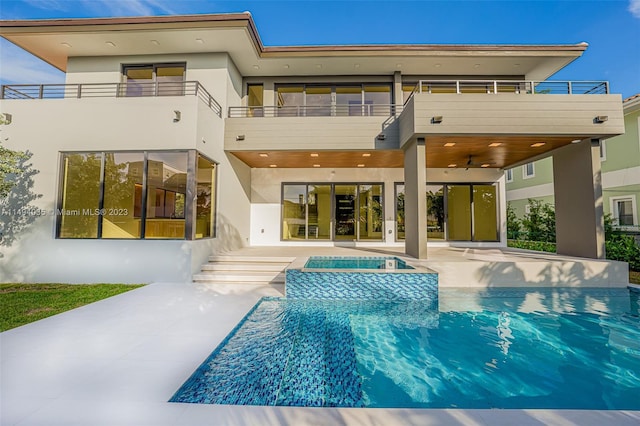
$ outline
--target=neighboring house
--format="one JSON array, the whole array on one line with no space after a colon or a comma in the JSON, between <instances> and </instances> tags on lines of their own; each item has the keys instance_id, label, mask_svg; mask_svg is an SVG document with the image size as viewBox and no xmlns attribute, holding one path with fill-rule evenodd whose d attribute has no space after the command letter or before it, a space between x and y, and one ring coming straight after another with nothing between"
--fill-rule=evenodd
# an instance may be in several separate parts
<instances>
[{"instance_id":1,"label":"neighboring house","mask_svg":"<svg viewBox=\"0 0 640 426\"><path fill-rule=\"evenodd\" d=\"M640 199L640 94L624 99L623 104L625 127L625 134L602 140L599 151L602 173L602 196L604 212L611 215L614 225L624 230L640 231L638 210ZM554 205L553 158L544 159L506 170L507 200L520 218L527 213L528 199L536 199Z\"/></svg>"},{"instance_id":2,"label":"neighboring house","mask_svg":"<svg viewBox=\"0 0 640 426\"><path fill-rule=\"evenodd\" d=\"M602 209L594 208L599 200L599 161L590 161L596 141L625 132L620 95L610 94L607 82L553 82L546 79L581 56L588 45L399 45L263 47L250 13L237 14L0 22L0 35L65 72L66 85L3 86L0 112L11 115L12 123L2 127L7 148L31 151L36 174L34 190L44 195L35 205L45 213L6 253L0 264L0 280L59 281L187 281L209 255L244 246L321 245L404 246L408 256L427 258L429 246L506 247L504 169L544 156L553 156L562 166L554 185L568 202L558 206L558 253L597 258L603 257Z\"/></svg>"}]
</instances>

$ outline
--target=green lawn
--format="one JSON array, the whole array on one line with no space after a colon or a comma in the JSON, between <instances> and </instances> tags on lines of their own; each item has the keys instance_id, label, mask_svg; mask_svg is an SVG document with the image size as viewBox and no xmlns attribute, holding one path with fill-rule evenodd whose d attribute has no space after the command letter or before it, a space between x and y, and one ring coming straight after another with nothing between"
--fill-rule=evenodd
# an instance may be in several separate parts
<instances>
[{"instance_id":1,"label":"green lawn","mask_svg":"<svg viewBox=\"0 0 640 426\"><path fill-rule=\"evenodd\" d=\"M103 299L141 287L142 284L133 285L119 284L80 284L76 285L64 284L0 284L0 331L4 331Z\"/></svg>"}]
</instances>

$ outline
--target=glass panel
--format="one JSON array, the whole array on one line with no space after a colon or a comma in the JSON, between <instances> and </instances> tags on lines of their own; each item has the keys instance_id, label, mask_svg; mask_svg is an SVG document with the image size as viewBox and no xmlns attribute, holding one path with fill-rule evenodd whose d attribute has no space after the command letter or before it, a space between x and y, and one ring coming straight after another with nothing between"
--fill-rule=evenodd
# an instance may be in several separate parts
<instances>
[{"instance_id":1,"label":"glass panel","mask_svg":"<svg viewBox=\"0 0 640 426\"><path fill-rule=\"evenodd\" d=\"M496 187L493 185L473 185L473 199L474 231L474 241L497 241L498 237L497 232L497 202Z\"/></svg>"},{"instance_id":2,"label":"glass panel","mask_svg":"<svg viewBox=\"0 0 640 426\"><path fill-rule=\"evenodd\" d=\"M197 239L210 237L214 236L215 194L216 164L211 162L198 154L196 178L196 214L195 237Z\"/></svg>"},{"instance_id":3,"label":"glass panel","mask_svg":"<svg viewBox=\"0 0 640 426\"><path fill-rule=\"evenodd\" d=\"M444 229L445 212L444 209L444 189L443 185L427 185L427 238L430 240L445 240Z\"/></svg>"},{"instance_id":4,"label":"glass panel","mask_svg":"<svg viewBox=\"0 0 640 426\"><path fill-rule=\"evenodd\" d=\"M277 104L278 108L277 113L278 116L300 116L300 111L304 104L304 90L303 86L282 86L277 88Z\"/></svg>"},{"instance_id":5,"label":"glass panel","mask_svg":"<svg viewBox=\"0 0 640 426\"><path fill-rule=\"evenodd\" d=\"M308 239L331 239L331 185L309 185L307 198L308 202Z\"/></svg>"},{"instance_id":6,"label":"glass panel","mask_svg":"<svg viewBox=\"0 0 640 426\"><path fill-rule=\"evenodd\" d=\"M335 240L353 240L356 238L355 231L355 217L356 207L355 203L356 197L356 185L335 185L335 219L336 223L335 236Z\"/></svg>"},{"instance_id":7,"label":"glass panel","mask_svg":"<svg viewBox=\"0 0 640 426\"><path fill-rule=\"evenodd\" d=\"M259 117L263 116L263 84L250 84L247 88L247 106L249 107L248 114L249 117Z\"/></svg>"},{"instance_id":8,"label":"glass panel","mask_svg":"<svg viewBox=\"0 0 640 426\"><path fill-rule=\"evenodd\" d=\"M364 115L390 115L391 93L391 85L376 85L374 86L364 86L364 98L365 108Z\"/></svg>"},{"instance_id":9,"label":"glass panel","mask_svg":"<svg viewBox=\"0 0 640 426\"><path fill-rule=\"evenodd\" d=\"M359 185L359 239L362 240L381 240L383 236L383 215L382 192L382 185L379 184L375 185Z\"/></svg>"},{"instance_id":10,"label":"glass panel","mask_svg":"<svg viewBox=\"0 0 640 426\"><path fill-rule=\"evenodd\" d=\"M125 96L151 96L154 94L153 73L153 69L152 65L147 67L143 67L125 68L126 85L126 91Z\"/></svg>"},{"instance_id":11,"label":"glass panel","mask_svg":"<svg viewBox=\"0 0 640 426\"><path fill-rule=\"evenodd\" d=\"M283 224L282 228L283 236L283 240L301 240L305 239L306 229L306 185L283 185L282 216Z\"/></svg>"},{"instance_id":12,"label":"glass panel","mask_svg":"<svg viewBox=\"0 0 640 426\"><path fill-rule=\"evenodd\" d=\"M448 185L447 192L448 240L471 241L471 191L469 185Z\"/></svg>"},{"instance_id":13,"label":"glass panel","mask_svg":"<svg viewBox=\"0 0 640 426\"><path fill-rule=\"evenodd\" d=\"M185 66L159 66L156 70L156 80L158 83L158 96L184 96L184 82Z\"/></svg>"},{"instance_id":14,"label":"glass panel","mask_svg":"<svg viewBox=\"0 0 640 426\"><path fill-rule=\"evenodd\" d=\"M140 153L105 153L104 201L103 206L105 210L102 227L102 238L122 238L127 239L140 238L141 232L140 220L144 155Z\"/></svg>"},{"instance_id":15,"label":"glass panel","mask_svg":"<svg viewBox=\"0 0 640 426\"><path fill-rule=\"evenodd\" d=\"M310 86L306 88L306 106L305 110L307 116L327 116L331 115L331 87Z\"/></svg>"},{"instance_id":16,"label":"glass panel","mask_svg":"<svg viewBox=\"0 0 640 426\"><path fill-rule=\"evenodd\" d=\"M362 86L345 87L336 87L336 115L360 116L363 114L362 101Z\"/></svg>"},{"instance_id":17,"label":"glass panel","mask_svg":"<svg viewBox=\"0 0 640 426\"><path fill-rule=\"evenodd\" d=\"M396 184L396 240L405 240L405 211L404 207L405 195L405 188L404 184Z\"/></svg>"},{"instance_id":18,"label":"glass panel","mask_svg":"<svg viewBox=\"0 0 640 426\"><path fill-rule=\"evenodd\" d=\"M185 238L185 204L187 173L187 153L183 152L175 153L148 153L148 175L147 204L145 238Z\"/></svg>"},{"instance_id":19,"label":"glass panel","mask_svg":"<svg viewBox=\"0 0 640 426\"><path fill-rule=\"evenodd\" d=\"M98 217L102 155L98 153L75 153L63 155L63 189L60 219L60 238L98 238Z\"/></svg>"}]
</instances>

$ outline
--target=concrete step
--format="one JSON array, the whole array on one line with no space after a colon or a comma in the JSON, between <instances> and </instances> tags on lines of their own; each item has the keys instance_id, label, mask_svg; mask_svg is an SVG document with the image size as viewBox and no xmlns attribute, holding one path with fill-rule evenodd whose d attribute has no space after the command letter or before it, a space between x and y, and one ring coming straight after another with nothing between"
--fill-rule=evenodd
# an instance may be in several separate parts
<instances>
[{"instance_id":1,"label":"concrete step","mask_svg":"<svg viewBox=\"0 0 640 426\"><path fill-rule=\"evenodd\" d=\"M211 262L202 266L202 271L279 271L283 271L289 264L289 262L277 263L251 263L229 262Z\"/></svg>"},{"instance_id":2,"label":"concrete step","mask_svg":"<svg viewBox=\"0 0 640 426\"><path fill-rule=\"evenodd\" d=\"M279 283L283 284L285 281L285 274L281 272L277 273L272 272L248 271L241 273L228 273L217 271L204 271L193 276L193 281L198 282L225 283L258 283L262 284L273 283Z\"/></svg>"},{"instance_id":3,"label":"concrete step","mask_svg":"<svg viewBox=\"0 0 640 426\"><path fill-rule=\"evenodd\" d=\"M295 260L295 257L282 257L260 256L244 256L222 255L213 255L209 257L209 262L214 262L251 263L285 263L289 264Z\"/></svg>"}]
</instances>

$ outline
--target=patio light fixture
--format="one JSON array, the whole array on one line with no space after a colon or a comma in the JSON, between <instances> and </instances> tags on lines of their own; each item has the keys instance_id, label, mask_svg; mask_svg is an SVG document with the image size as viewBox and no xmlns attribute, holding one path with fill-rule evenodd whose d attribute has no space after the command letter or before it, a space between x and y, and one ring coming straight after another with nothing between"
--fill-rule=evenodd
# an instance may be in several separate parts
<instances>
[{"instance_id":1,"label":"patio light fixture","mask_svg":"<svg viewBox=\"0 0 640 426\"><path fill-rule=\"evenodd\" d=\"M443 116L433 116L431 119L431 124L438 124L442 123L443 119Z\"/></svg>"},{"instance_id":2,"label":"patio light fixture","mask_svg":"<svg viewBox=\"0 0 640 426\"><path fill-rule=\"evenodd\" d=\"M596 116L593 121L595 125L596 124L600 124L605 122L609 120L608 119L609 117L605 115L601 115L603 116Z\"/></svg>"}]
</instances>

